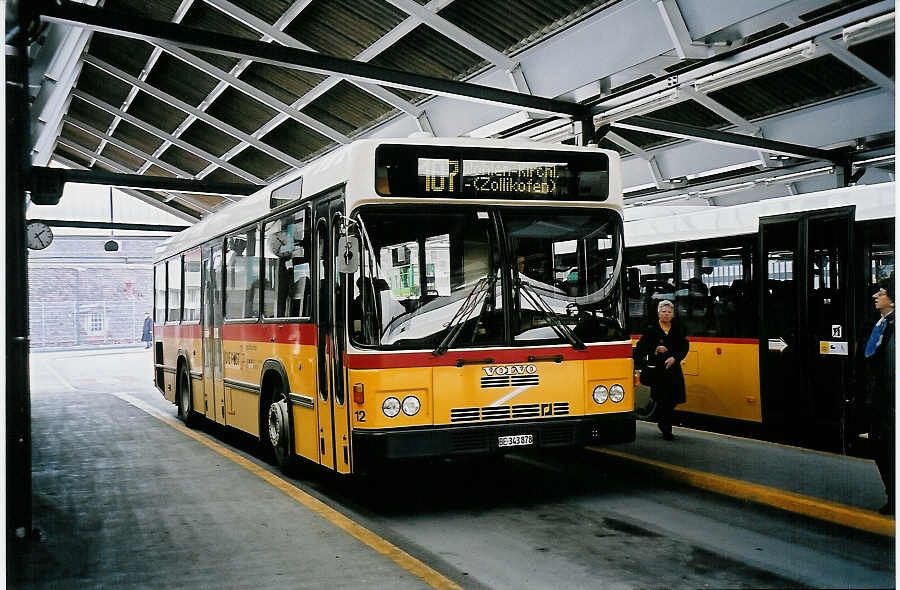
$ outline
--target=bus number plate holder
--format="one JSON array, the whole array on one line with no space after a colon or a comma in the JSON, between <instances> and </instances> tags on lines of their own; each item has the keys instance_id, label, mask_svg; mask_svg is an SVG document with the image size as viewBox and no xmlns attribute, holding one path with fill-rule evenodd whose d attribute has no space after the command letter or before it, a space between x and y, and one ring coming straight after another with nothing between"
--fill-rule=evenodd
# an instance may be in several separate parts
<instances>
[{"instance_id":1,"label":"bus number plate holder","mask_svg":"<svg viewBox=\"0 0 900 590\"><path fill-rule=\"evenodd\" d=\"M532 434L520 434L520 435L498 436L498 447L527 446L534 444L534 438Z\"/></svg>"}]
</instances>

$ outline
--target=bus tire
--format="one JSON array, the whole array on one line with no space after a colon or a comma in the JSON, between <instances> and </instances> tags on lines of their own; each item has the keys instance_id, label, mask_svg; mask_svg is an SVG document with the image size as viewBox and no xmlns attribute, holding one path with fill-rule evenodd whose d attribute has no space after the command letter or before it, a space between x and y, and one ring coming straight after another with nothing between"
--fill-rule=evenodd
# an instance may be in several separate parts
<instances>
[{"instance_id":1,"label":"bus tire","mask_svg":"<svg viewBox=\"0 0 900 590\"><path fill-rule=\"evenodd\" d=\"M271 446L276 464L285 472L289 469L291 461L291 439L287 400L281 392L273 392L273 401L269 407L267 420L269 445Z\"/></svg>"},{"instance_id":2,"label":"bus tire","mask_svg":"<svg viewBox=\"0 0 900 590\"><path fill-rule=\"evenodd\" d=\"M191 385L189 376L186 370L182 369L179 373L178 400L178 415L188 427L194 425L194 415L192 405Z\"/></svg>"}]
</instances>

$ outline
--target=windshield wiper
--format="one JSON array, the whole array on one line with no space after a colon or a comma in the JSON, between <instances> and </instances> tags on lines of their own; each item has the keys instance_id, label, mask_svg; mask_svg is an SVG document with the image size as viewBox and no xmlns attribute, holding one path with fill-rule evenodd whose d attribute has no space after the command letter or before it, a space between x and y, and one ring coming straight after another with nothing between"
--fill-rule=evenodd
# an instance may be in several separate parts
<instances>
[{"instance_id":1,"label":"windshield wiper","mask_svg":"<svg viewBox=\"0 0 900 590\"><path fill-rule=\"evenodd\" d=\"M557 333L559 335L568 341L573 348L577 350L582 350L586 349L586 345L574 332L569 326L559 321L555 313L546 303L542 297L529 285L519 277L517 280L517 285L521 291L532 304L537 312L538 310Z\"/></svg>"},{"instance_id":2,"label":"windshield wiper","mask_svg":"<svg viewBox=\"0 0 900 590\"><path fill-rule=\"evenodd\" d=\"M444 355L462 331L463 326L471 317L476 309L480 311L484 304L488 292L492 289L496 282L496 274L493 276L486 276L478 280L470 293L463 302L461 306L447 324L449 329L447 334L441 342L431 353L435 356ZM482 299L481 306L478 305L478 298L483 295Z\"/></svg>"}]
</instances>

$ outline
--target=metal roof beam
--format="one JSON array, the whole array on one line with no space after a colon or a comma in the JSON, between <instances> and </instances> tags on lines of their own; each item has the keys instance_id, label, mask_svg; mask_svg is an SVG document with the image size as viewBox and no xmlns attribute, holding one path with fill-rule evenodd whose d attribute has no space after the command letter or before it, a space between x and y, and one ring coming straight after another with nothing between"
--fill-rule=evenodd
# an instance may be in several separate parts
<instances>
[{"instance_id":1,"label":"metal roof beam","mask_svg":"<svg viewBox=\"0 0 900 590\"><path fill-rule=\"evenodd\" d=\"M202 213L192 210L189 212L174 206L166 201L150 196L144 194L136 190L128 189L119 189L124 193L137 199L160 209L191 223L195 222L201 218ZM62 165L72 169L87 170L87 168L63 156L53 153L52 159ZM185 205L178 203L181 207L190 208Z\"/></svg>"},{"instance_id":2,"label":"metal roof beam","mask_svg":"<svg viewBox=\"0 0 900 590\"><path fill-rule=\"evenodd\" d=\"M52 150L61 125L61 119L67 108L70 93L81 70L80 58L87 46L91 36L91 32L72 30L67 34L62 51L56 58L66 60L65 65L57 64L53 71L47 74L59 76L55 79L47 77L47 83L31 106L32 121L31 134L33 141L32 157L34 162L42 165L48 163L52 155Z\"/></svg>"},{"instance_id":3,"label":"metal roof beam","mask_svg":"<svg viewBox=\"0 0 900 590\"><path fill-rule=\"evenodd\" d=\"M849 142L861 137L886 137L893 133L893 99L886 93L876 90L859 93L840 101L832 100L798 110L756 121L767 138L802 138L806 145L833 147L848 146ZM674 177L686 177L690 179L707 176L710 172L752 168L760 169L760 161L755 153L743 147L726 147L698 141L678 141L646 150L659 160L661 169ZM645 160L626 156L622 161L624 185L628 191L643 186L655 186L654 180L647 170ZM788 158L780 163L785 168L796 162ZM829 125L822 125L822 121L829 121Z\"/></svg>"},{"instance_id":4,"label":"metal roof beam","mask_svg":"<svg viewBox=\"0 0 900 590\"><path fill-rule=\"evenodd\" d=\"M338 143L345 144L351 142L347 136L259 90L229 73L219 69L208 62L180 48L167 44L162 44L162 49L179 59L262 103L318 133Z\"/></svg>"},{"instance_id":5,"label":"metal roof beam","mask_svg":"<svg viewBox=\"0 0 900 590\"><path fill-rule=\"evenodd\" d=\"M478 38L446 20L433 11L410 0L386 0L391 4L410 15L414 16L421 22L442 35L471 51L496 66L510 72L515 68L517 62Z\"/></svg>"},{"instance_id":6,"label":"metal roof beam","mask_svg":"<svg viewBox=\"0 0 900 590\"><path fill-rule=\"evenodd\" d=\"M707 94L700 92L691 86L679 87L679 91L698 103L737 127L739 131L748 135L762 138L763 137L761 128L753 124L738 114L707 95ZM771 159L771 154L763 151L759 152L760 159L764 166L780 165L780 161Z\"/></svg>"},{"instance_id":7,"label":"metal roof beam","mask_svg":"<svg viewBox=\"0 0 900 590\"><path fill-rule=\"evenodd\" d=\"M846 65L871 81L893 95L895 92L895 85L894 80L848 50L847 46L829 37L826 37L815 40L819 45L825 48L835 57Z\"/></svg>"},{"instance_id":8,"label":"metal roof beam","mask_svg":"<svg viewBox=\"0 0 900 590\"><path fill-rule=\"evenodd\" d=\"M617 134L608 130L604 137L609 141L629 151L640 158L646 160L650 171L655 183L656 187L660 189L665 188L670 188L672 185L663 176L656 157L638 146Z\"/></svg>"},{"instance_id":9,"label":"metal roof beam","mask_svg":"<svg viewBox=\"0 0 900 590\"><path fill-rule=\"evenodd\" d=\"M140 81L146 82L153 68L161 55L161 50L158 48L154 48L139 76ZM194 2L194 0L183 0L173 16L173 23L180 23ZM137 95L139 91L138 87L132 86L121 106L122 111L127 111L127 110ZM108 127L107 134L112 136L122 117L115 116ZM102 153L105 142L101 142L100 146L97 151ZM149 167L145 164L138 172L142 173ZM155 155L159 156L161 152Z\"/></svg>"},{"instance_id":10,"label":"metal roof beam","mask_svg":"<svg viewBox=\"0 0 900 590\"><path fill-rule=\"evenodd\" d=\"M692 87L679 88L679 92L684 94L694 101L736 126L738 130L749 135L756 135L760 133L760 128L747 120L738 114L707 95L698 91Z\"/></svg>"},{"instance_id":11,"label":"metal roof beam","mask_svg":"<svg viewBox=\"0 0 900 590\"><path fill-rule=\"evenodd\" d=\"M678 57L682 59L700 59L709 57L711 52L705 44L695 44L692 38L680 9L674 0L655 0L660 14Z\"/></svg>"},{"instance_id":12,"label":"metal roof beam","mask_svg":"<svg viewBox=\"0 0 900 590\"><path fill-rule=\"evenodd\" d=\"M309 4L313 0L297 0L280 16L272 26L272 30L281 31L291 23ZM253 133L254 137L261 138L276 128L289 118L287 114L280 112ZM214 102L217 97L229 86L224 82L220 82L210 93L201 105L204 109ZM229 75L236 78L248 67L252 64L251 60L243 58L230 70ZM224 160L229 161L248 147L246 143L240 143L221 156ZM292 104L289 108L299 112L317 97L311 97L307 100L309 92ZM210 165L199 172L197 176L202 179L215 170L216 165ZM271 35L263 33L261 41L266 42L274 40ZM334 85L339 82L341 78L333 77ZM386 94L398 98L394 95L385 91ZM323 92L333 87L329 85Z\"/></svg>"},{"instance_id":13,"label":"metal roof beam","mask_svg":"<svg viewBox=\"0 0 900 590\"><path fill-rule=\"evenodd\" d=\"M146 153L139 149L113 137L99 130L68 115L62 118L63 123L66 123L82 130L104 141L105 142L145 160L145 161L182 178L193 178L193 175L175 166ZM98 147L97 152L102 152L102 148Z\"/></svg>"},{"instance_id":14,"label":"metal roof beam","mask_svg":"<svg viewBox=\"0 0 900 590\"><path fill-rule=\"evenodd\" d=\"M358 86L388 104L414 117L420 131L434 132L424 111L386 90L374 85ZM354 59L358 61L368 61L378 55L414 29L419 23L418 18L408 17L393 29L358 54ZM289 108L300 111L338 84L343 78L336 76L330 76L296 100ZM309 0L297 0L272 26L273 30L281 31L290 24L307 4ZM281 112L255 132L254 136L261 137L277 127L288 118ZM245 149L246 144L239 144L223 155L224 159L229 160ZM233 68L231 73L236 76L252 62L244 58ZM432 7L442 7L450 4L453 0L431 0L427 6ZM199 172L198 177L203 178L215 169L212 165ZM263 42L272 39L271 35L263 33ZM211 102L215 89L207 99ZM289 41L292 37L286 37L285 42ZM264 23L257 23L263 29Z\"/></svg>"},{"instance_id":15,"label":"metal roof beam","mask_svg":"<svg viewBox=\"0 0 900 590\"><path fill-rule=\"evenodd\" d=\"M807 158L832 162L846 160L841 151L827 150L812 147L765 139L666 121L640 116L636 116L611 123L612 126L627 129L683 139L687 139L736 147L745 147L772 153L794 157Z\"/></svg>"},{"instance_id":16,"label":"metal roof beam","mask_svg":"<svg viewBox=\"0 0 900 590\"><path fill-rule=\"evenodd\" d=\"M210 5L225 13L230 17L263 34L264 38L268 37L286 47L291 47L302 50L316 52L313 48L284 33L282 29L288 25L293 19L283 17L279 19L280 26L272 26L241 8L226 0L204 0ZM347 78L350 82L391 105L409 114L413 114L417 110L415 106L397 95L375 85Z\"/></svg>"},{"instance_id":17,"label":"metal roof beam","mask_svg":"<svg viewBox=\"0 0 900 590\"><path fill-rule=\"evenodd\" d=\"M152 231L176 233L187 229L191 226L183 226L118 222L75 221L69 220L33 219L29 218L27 222L40 222L52 227L66 227L77 228L100 229L125 230L134 231Z\"/></svg>"},{"instance_id":18,"label":"metal roof beam","mask_svg":"<svg viewBox=\"0 0 900 590\"><path fill-rule=\"evenodd\" d=\"M110 11L66 2L61 4L48 4L43 7L42 21L64 23L110 34L140 39L151 43L170 42L180 46L239 58L250 57L257 61L322 74L338 74L357 80L506 107L574 117L579 117L585 108L578 104L452 80L445 80L376 66L289 47L283 47L185 27L130 15L126 16Z\"/></svg>"},{"instance_id":19,"label":"metal roof beam","mask_svg":"<svg viewBox=\"0 0 900 590\"><path fill-rule=\"evenodd\" d=\"M58 138L58 144L68 148L86 157L97 161L120 173L134 175L135 171L130 169L125 166L75 142L62 138ZM210 212L214 210L207 205L196 199L188 195L172 195L165 193L169 199L176 199L181 200L193 207L199 208L201 211ZM145 175L136 175L140 178L148 177ZM165 191L157 191L163 193Z\"/></svg>"},{"instance_id":20,"label":"metal roof beam","mask_svg":"<svg viewBox=\"0 0 900 590\"><path fill-rule=\"evenodd\" d=\"M733 177L710 180L699 179L687 182L680 187L666 188L662 190L638 191L625 194L626 205L652 205L662 201L667 202L679 198L705 198L711 204L716 205L711 199L728 194L774 185L788 185L803 179L835 174L835 166L808 162L787 168L773 169L749 174L745 173L737 173Z\"/></svg>"},{"instance_id":21,"label":"metal roof beam","mask_svg":"<svg viewBox=\"0 0 900 590\"><path fill-rule=\"evenodd\" d=\"M221 196L230 196L237 195L246 196L265 188L257 185L234 183L212 183L207 181L125 173L114 173L101 170L71 170L42 167L32 167L32 174L43 175L56 175L63 183L89 184L161 191L173 191L185 193L206 194ZM61 144L72 149L84 150L88 149L73 142L61 141ZM106 165L112 165L114 161L106 161Z\"/></svg>"},{"instance_id":22,"label":"metal roof beam","mask_svg":"<svg viewBox=\"0 0 900 590\"><path fill-rule=\"evenodd\" d=\"M133 86L183 112L194 116L237 140L248 143L265 154L290 166L298 167L302 165L301 161L273 147L266 144L221 120L214 117L199 109L140 80L102 60L90 55L85 55L83 61Z\"/></svg>"},{"instance_id":23,"label":"metal roof beam","mask_svg":"<svg viewBox=\"0 0 900 590\"><path fill-rule=\"evenodd\" d=\"M883 0L843 14L836 17L800 26L797 30L770 41L761 40L718 55L705 62L681 71L676 75L663 78L643 84L634 89L616 93L603 98L592 107L592 113L601 119L605 111L644 101L673 90L673 80L678 87L696 83L700 80L736 67L811 40L821 35L838 34L846 27L894 11L894 0Z\"/></svg>"},{"instance_id":24,"label":"metal roof beam","mask_svg":"<svg viewBox=\"0 0 900 590\"><path fill-rule=\"evenodd\" d=\"M143 130L206 160L252 183L259 184L265 184L264 180L231 164L226 161L184 141L179 138L141 120L126 112L82 91L75 89L72 92L72 96L80 99L111 114L120 116L121 118Z\"/></svg>"}]
</instances>

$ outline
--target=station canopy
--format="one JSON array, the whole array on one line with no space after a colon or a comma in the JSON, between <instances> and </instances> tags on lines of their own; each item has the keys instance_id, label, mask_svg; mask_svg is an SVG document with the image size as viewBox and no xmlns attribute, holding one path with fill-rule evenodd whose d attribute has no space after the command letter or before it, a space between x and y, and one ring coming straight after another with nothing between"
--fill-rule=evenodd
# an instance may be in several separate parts
<instances>
[{"instance_id":1,"label":"station canopy","mask_svg":"<svg viewBox=\"0 0 900 590\"><path fill-rule=\"evenodd\" d=\"M52 162L91 176L111 173L174 181L167 187L120 182L131 195L189 221L197 220L353 139L424 134L529 139L542 142L593 142L622 153L626 204L683 203L723 205L862 182L883 182L894 178L894 5L893 1L755 0L710 3L706 0L314 0L256 2L251 0L116 0L38 4L30 38L33 166L46 167Z\"/></svg>"}]
</instances>

